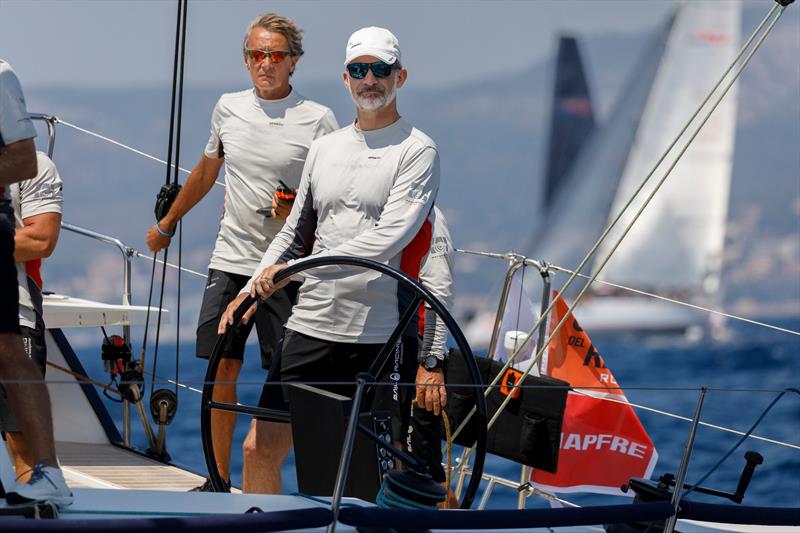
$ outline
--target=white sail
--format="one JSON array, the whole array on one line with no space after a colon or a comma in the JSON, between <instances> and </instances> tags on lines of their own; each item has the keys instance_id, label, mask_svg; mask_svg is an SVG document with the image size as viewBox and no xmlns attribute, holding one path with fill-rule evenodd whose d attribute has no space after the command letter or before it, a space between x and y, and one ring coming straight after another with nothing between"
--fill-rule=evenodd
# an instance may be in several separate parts
<instances>
[{"instance_id":1,"label":"white sail","mask_svg":"<svg viewBox=\"0 0 800 533\"><path fill-rule=\"evenodd\" d=\"M736 85L723 100L604 269L601 278L620 284L655 290L696 294L699 288L706 294L713 294L718 288L728 203L736 116ZM692 1L682 5L678 13L609 215L609 223L620 210L736 54L739 45L740 7L738 2L704 2ZM677 155L677 149L660 166L648 185L618 224L619 230L631 221L637 209ZM621 231L616 230L598 251L597 258L604 258ZM693 129L689 129L676 146L681 147Z\"/></svg>"},{"instance_id":2,"label":"white sail","mask_svg":"<svg viewBox=\"0 0 800 533\"><path fill-rule=\"evenodd\" d=\"M613 108L608 120L593 131L565 176L547 211L544 222L524 250L527 256L544 259L548 262L569 268L575 268L600 235L602 231L633 142L638 125L656 76L659 59L664 51L672 23L671 18L642 53L639 62L633 69Z\"/></svg>"}]
</instances>

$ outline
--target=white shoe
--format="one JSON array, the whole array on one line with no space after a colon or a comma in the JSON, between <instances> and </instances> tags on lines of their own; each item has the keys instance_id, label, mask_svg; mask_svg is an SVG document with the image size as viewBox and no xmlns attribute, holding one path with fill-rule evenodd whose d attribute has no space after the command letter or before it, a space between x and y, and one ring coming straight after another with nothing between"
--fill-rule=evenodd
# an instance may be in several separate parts
<instances>
[{"instance_id":1,"label":"white shoe","mask_svg":"<svg viewBox=\"0 0 800 533\"><path fill-rule=\"evenodd\" d=\"M33 469L29 481L24 484L18 483L13 491L9 492L6 497L8 503L18 504L36 501L48 501L60 507L69 506L73 501L73 495L66 483L60 468L37 464Z\"/></svg>"}]
</instances>

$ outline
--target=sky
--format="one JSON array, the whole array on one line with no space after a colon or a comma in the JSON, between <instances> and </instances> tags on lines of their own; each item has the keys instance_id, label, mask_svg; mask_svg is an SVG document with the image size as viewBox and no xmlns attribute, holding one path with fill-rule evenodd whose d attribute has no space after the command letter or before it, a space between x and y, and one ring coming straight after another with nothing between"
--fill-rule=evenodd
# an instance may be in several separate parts
<instances>
[{"instance_id":1,"label":"sky","mask_svg":"<svg viewBox=\"0 0 800 533\"><path fill-rule=\"evenodd\" d=\"M296 74L298 82L337 79L341 74L345 42L352 31L371 24L390 28L400 40L404 63L410 70L410 82L420 88L442 87L461 81L478 79L494 74L505 79L516 70L522 70L550 55L559 31L578 31L584 34L639 33L663 22L676 4L668 0L510 1L405 1L401 2L333 1L297 1L289 2L190 0L188 11L186 78L187 84L216 84L220 79L248 81L241 60L241 44L248 22L261 12L272 11L293 18L304 31L305 55ZM171 81L177 0L0 0L0 56L10 62L25 86L60 85L106 87L128 87L160 85Z\"/></svg>"}]
</instances>

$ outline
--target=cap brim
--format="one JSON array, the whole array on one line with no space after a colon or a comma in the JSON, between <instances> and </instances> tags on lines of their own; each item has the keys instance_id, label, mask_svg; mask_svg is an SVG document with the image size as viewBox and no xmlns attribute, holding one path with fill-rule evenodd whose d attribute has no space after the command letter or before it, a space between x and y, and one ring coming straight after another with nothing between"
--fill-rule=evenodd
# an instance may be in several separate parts
<instances>
[{"instance_id":1,"label":"cap brim","mask_svg":"<svg viewBox=\"0 0 800 533\"><path fill-rule=\"evenodd\" d=\"M344 63L345 67L356 58L362 56L370 56L375 57L388 64L393 65L397 61L397 57L387 52L378 50L365 48L361 49L356 48L350 51Z\"/></svg>"}]
</instances>

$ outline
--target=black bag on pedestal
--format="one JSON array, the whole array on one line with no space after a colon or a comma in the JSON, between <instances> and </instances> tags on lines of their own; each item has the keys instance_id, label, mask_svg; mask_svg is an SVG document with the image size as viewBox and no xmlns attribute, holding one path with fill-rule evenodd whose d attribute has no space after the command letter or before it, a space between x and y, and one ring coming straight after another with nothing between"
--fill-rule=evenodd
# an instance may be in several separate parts
<instances>
[{"instance_id":1,"label":"black bag on pedestal","mask_svg":"<svg viewBox=\"0 0 800 533\"><path fill-rule=\"evenodd\" d=\"M560 437L569 384L564 381L547 376L526 376L521 388L514 389L513 386L523 373L510 367L505 373L502 379L486 398L489 421L508 395L512 395L512 399L503 411L493 427L489 429L487 447L489 452L513 461L552 473L556 471L560 444ZM453 387L449 385L469 383L468 372L459 353L451 353L448 364L448 401L445 409L454 432L474 406L472 394L485 392L467 388ZM476 356L483 383L489 384L503 367L503 363ZM477 434L474 416L464 429L455 439L455 443L464 446L472 446L475 442Z\"/></svg>"}]
</instances>

